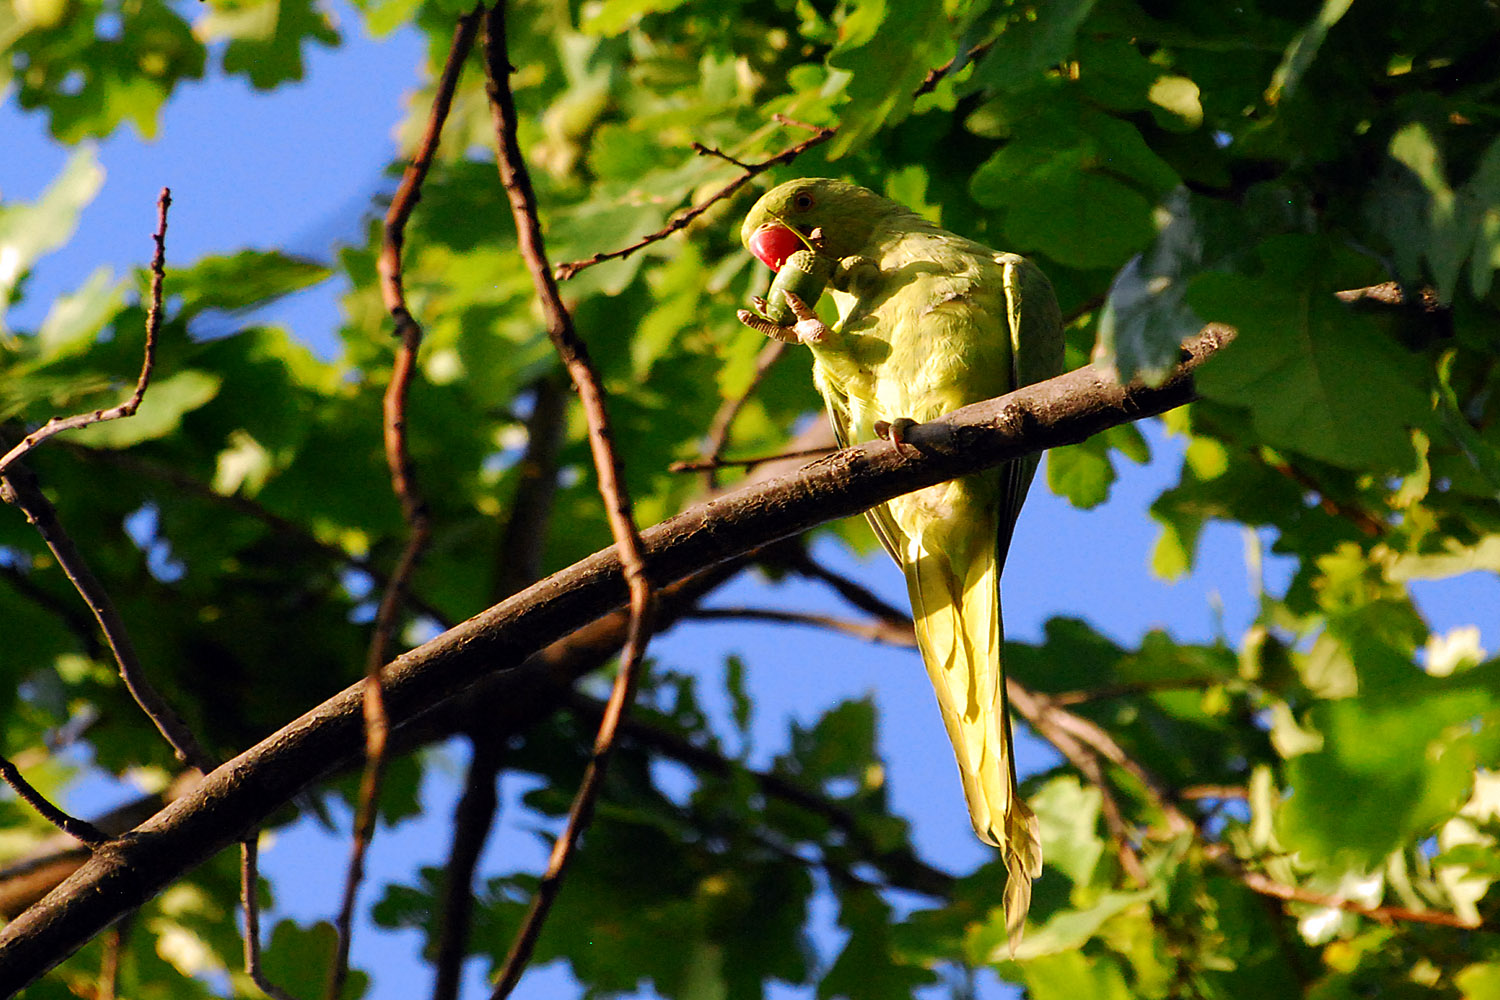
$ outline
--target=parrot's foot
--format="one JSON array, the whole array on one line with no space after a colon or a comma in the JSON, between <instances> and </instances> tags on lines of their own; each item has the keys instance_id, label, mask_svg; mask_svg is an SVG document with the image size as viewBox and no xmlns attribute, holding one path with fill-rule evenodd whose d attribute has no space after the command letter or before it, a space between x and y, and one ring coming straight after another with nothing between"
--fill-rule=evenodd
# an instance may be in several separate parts
<instances>
[{"instance_id":1,"label":"parrot's foot","mask_svg":"<svg viewBox=\"0 0 1500 1000\"><path fill-rule=\"evenodd\" d=\"M783 342L803 344L823 343L832 336L831 330L818 318L813 310L799 296L789 291L782 291L787 303L798 321L789 325L779 325L748 310L739 310L736 315L744 325L764 335ZM752 300L757 310L765 311L766 306L765 300L757 297Z\"/></svg>"},{"instance_id":2,"label":"parrot's foot","mask_svg":"<svg viewBox=\"0 0 1500 1000\"><path fill-rule=\"evenodd\" d=\"M917 425L917 421L906 417L900 417L890 421L876 421L873 426L874 433L881 439L889 441L894 445L898 452L905 453L907 448L913 453L917 452L916 447L906 444L905 435L908 430Z\"/></svg>"}]
</instances>

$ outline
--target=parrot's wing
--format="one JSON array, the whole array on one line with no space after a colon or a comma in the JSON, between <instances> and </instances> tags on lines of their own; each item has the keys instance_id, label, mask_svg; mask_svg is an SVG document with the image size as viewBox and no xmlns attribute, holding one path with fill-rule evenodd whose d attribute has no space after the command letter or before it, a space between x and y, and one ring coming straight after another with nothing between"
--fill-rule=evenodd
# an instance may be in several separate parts
<instances>
[{"instance_id":1,"label":"parrot's wing","mask_svg":"<svg viewBox=\"0 0 1500 1000\"><path fill-rule=\"evenodd\" d=\"M842 448L849 448L853 443L848 398L825 380L819 384L837 444ZM904 535L896 524L885 504L866 511L866 517L882 546L898 565L902 563L899 546L904 544Z\"/></svg>"},{"instance_id":2,"label":"parrot's wing","mask_svg":"<svg viewBox=\"0 0 1500 1000\"><path fill-rule=\"evenodd\" d=\"M1064 337L1062 320L1050 284L1043 273L1031 262L1020 255L1001 253L994 258L1003 269L1007 329L1011 344L1011 387L1018 388L1051 378L1061 373L1064 366ZM1001 470L1001 516L998 523L997 564L1003 569L1019 513L1040 462L1039 455L1005 464Z\"/></svg>"}]
</instances>

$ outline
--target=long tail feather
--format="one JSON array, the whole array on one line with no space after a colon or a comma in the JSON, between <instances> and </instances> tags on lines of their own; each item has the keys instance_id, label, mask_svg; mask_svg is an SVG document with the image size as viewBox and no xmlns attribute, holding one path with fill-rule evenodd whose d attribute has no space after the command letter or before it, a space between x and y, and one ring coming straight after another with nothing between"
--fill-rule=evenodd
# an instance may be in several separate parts
<instances>
[{"instance_id":1,"label":"long tail feather","mask_svg":"<svg viewBox=\"0 0 1500 1000\"><path fill-rule=\"evenodd\" d=\"M1003 636L999 603L997 548L992 544L925 549L919 538L907 540L902 564L906 574L918 641L955 753L974 830L982 840L1000 849L1008 872L1004 903L1011 950L1019 943L1031 899L1032 880L1040 874L1042 860L1038 820L1017 792L1011 729L1004 689Z\"/></svg>"}]
</instances>

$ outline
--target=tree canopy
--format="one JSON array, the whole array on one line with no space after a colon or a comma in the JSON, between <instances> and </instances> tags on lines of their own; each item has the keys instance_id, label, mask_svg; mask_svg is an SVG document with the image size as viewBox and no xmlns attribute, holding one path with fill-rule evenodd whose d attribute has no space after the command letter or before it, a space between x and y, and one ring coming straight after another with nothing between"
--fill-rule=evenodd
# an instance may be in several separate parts
<instances>
[{"instance_id":1,"label":"tree canopy","mask_svg":"<svg viewBox=\"0 0 1500 1000\"><path fill-rule=\"evenodd\" d=\"M550 845L588 767L605 706L588 680L628 646L630 556L594 555L627 534L600 490L589 420L555 348L574 329L598 378L663 630L744 573L828 583L849 602L848 621L782 617L909 644L906 614L817 561L813 540L868 552L874 540L853 513L893 492L1056 442L1037 484L1086 509L1106 501L1123 462L1151 459L1142 413L1185 442L1178 480L1139 514L1156 525L1153 571L1169 580L1190 572L1209 523L1240 524L1290 567L1245 633L1197 643L1158 629L1121 641L1072 607L1008 653L1017 720L1057 752L1022 788L1041 819L1046 865L1020 947L1007 946L998 861L959 871L914 849L910 819L892 810L870 700L826 705L767 767L750 759L747 672L781 667L731 659L718 692L665 658L649 662L531 963L564 962L584 995L742 1000L787 983L817 997L965 996L983 968L1035 998L1500 996L1494 881L1500 877L1500 667L1476 626L1435 632L1411 594L1415 582L1500 570L1500 12L1485 0L1204 4L1158 0L825 0L520 2L488 14L449 0L371 0L345 12L370 32L419 31L429 44L425 82L405 108L343 108L395 122L407 160L431 160L371 214L362 239L318 259L275 248L176 260L165 202L165 264L118 281L100 272L25 325L8 323L39 260L68 241L103 178L91 141L128 127L147 137L188 82L238 76L262 91L300 82L308 48L341 44L332 9L309 0L9 0L0 7L6 93L76 153L39 199L0 202L0 452L57 418L117 407L149 367L138 413L51 435L0 472L3 756L52 803L96 773L132 779L144 798L85 824L16 798L0 801L0 985L32 997L324 995L338 948L332 924L263 926L256 981L244 971L238 839L370 801L359 780L371 725L366 666L384 664L390 734L373 835L413 817L433 743L459 738L471 748L447 861L359 895L379 925L419 930L440 998L456 996L466 953L500 973L542 880L532 868L478 869L501 773L532 778L527 820ZM899 200L957 233L1035 258L1053 281L1067 322L1070 380L960 419L966 442L909 458L881 444L778 480L830 444L803 359L737 323L735 313L767 280L738 243L738 222L765 184L797 175L843 176ZM347 289L330 357L252 315L263 304L333 281ZM376 995L378 969L352 970L341 995ZM497 141L519 155L535 196L497 163ZM837 913L836 940L814 933L819 906ZM733 706L727 728L704 708L713 699Z\"/></svg>"}]
</instances>

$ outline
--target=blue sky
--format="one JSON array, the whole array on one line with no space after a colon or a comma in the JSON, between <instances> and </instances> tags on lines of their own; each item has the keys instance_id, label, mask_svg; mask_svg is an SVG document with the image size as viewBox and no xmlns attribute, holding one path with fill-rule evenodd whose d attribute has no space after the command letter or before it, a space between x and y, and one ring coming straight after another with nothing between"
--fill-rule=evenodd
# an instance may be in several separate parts
<instances>
[{"instance_id":1,"label":"blue sky","mask_svg":"<svg viewBox=\"0 0 1500 1000\"><path fill-rule=\"evenodd\" d=\"M393 187L381 171L395 151L390 129L418 77L424 44L410 32L372 41L344 9L345 46L337 50L310 49L308 81L263 95L234 80L184 86L165 110L159 139L145 143L127 129L98 147L107 178L99 198L85 210L73 244L41 262L11 326L35 327L52 297L76 288L101 263L123 274L148 260L156 194L164 183L175 192L168 241L169 263L245 247L275 247L326 258L334 241L356 239L376 193ZM1147 563L1157 530L1145 513L1149 500L1175 480L1180 447L1154 426L1147 429L1156 461L1144 468L1125 464L1111 501L1093 511L1076 511L1037 483L1018 528L1004 585L1007 634L1035 641L1052 615L1082 616L1119 641L1133 645L1150 628L1168 628L1179 640L1238 639L1255 613L1241 530L1220 524L1206 530L1194 574L1172 585L1152 577ZM951 755L917 654L808 630L695 622L653 641L652 655L666 665L702 673L716 690L728 652L744 655L757 710L757 759L764 762L783 748L788 717L809 721L837 699L872 694L882 710L881 735L894 807L914 821L918 850L936 865L962 871L983 859L987 850L971 836ZM332 915L346 852L345 839L303 824L264 851L263 866L278 886L279 915L306 921ZM365 899L375 899L381 879L407 879L417 864L441 864L462 748L450 748L452 767L440 768L424 792L428 815L378 837ZM7 201L34 199L61 168L69 152L49 141L42 117L22 114L9 101L0 107L6 154L0 161L0 193ZM1418 598L1436 630L1477 622L1490 649L1500 640L1500 580L1473 573L1453 581L1417 585ZM366 925L355 942L355 963L375 972L379 999L424 995L431 987L414 935L382 936ZM336 351L337 280L277 304L258 318L283 324L324 354ZM745 578L715 597L715 604L773 606L839 613L844 610L819 587L803 583L771 588ZM485 859L490 872L543 859L517 810L506 809ZM899 605L905 602L899 573L882 553L860 561L826 543L818 554ZM517 997L568 996L567 978L550 970L524 980ZM1020 756L1023 773L1049 761L1046 747L1026 739ZM836 941L826 899L820 912L820 943ZM1267 562L1268 584L1276 590L1286 567ZM986 980L983 997L1007 996L1006 989ZM521 790L512 779L504 787L511 804Z\"/></svg>"}]
</instances>

